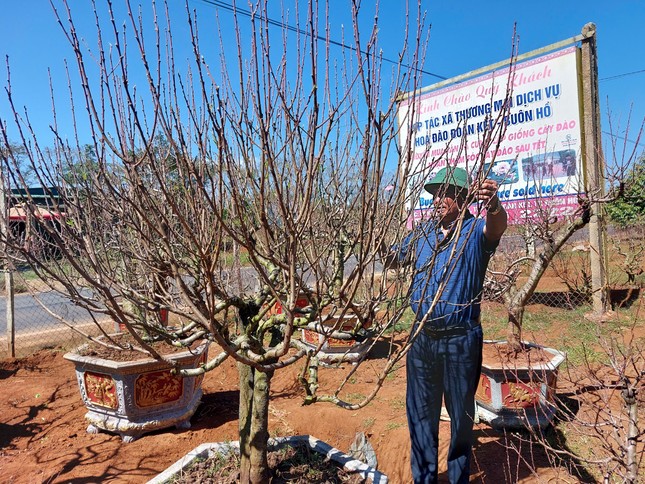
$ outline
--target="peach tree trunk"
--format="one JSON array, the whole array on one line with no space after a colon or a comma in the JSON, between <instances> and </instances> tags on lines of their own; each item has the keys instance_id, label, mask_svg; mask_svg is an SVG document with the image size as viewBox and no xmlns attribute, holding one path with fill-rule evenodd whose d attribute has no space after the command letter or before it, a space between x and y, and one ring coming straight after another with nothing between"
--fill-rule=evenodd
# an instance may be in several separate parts
<instances>
[{"instance_id":1,"label":"peach tree trunk","mask_svg":"<svg viewBox=\"0 0 645 484\"><path fill-rule=\"evenodd\" d=\"M636 397L636 389L628 387L621 392L623 398L627 409L629 421L627 429L627 439L626 460L627 474L625 482L630 483L638 483L639 461L640 460L637 456L638 428L638 403Z\"/></svg>"},{"instance_id":2,"label":"peach tree trunk","mask_svg":"<svg viewBox=\"0 0 645 484\"><path fill-rule=\"evenodd\" d=\"M520 287L515 289L508 295L506 300L508 315L508 332L507 337L510 351L518 352L522 351L522 325L525 308L549 265L555 256L574 233L589 223L590 213L588 202L581 205L582 211L580 216L572 221L559 232L546 239L542 250L536 254L527 281Z\"/></svg>"},{"instance_id":3,"label":"peach tree trunk","mask_svg":"<svg viewBox=\"0 0 645 484\"><path fill-rule=\"evenodd\" d=\"M512 352L517 353L522 352L522 328L525 309L541 278L555 254L555 253L550 247L543 252L538 254L532 267L529 275L525 283L520 287L515 290L507 304L508 318L508 332L507 337L509 348Z\"/></svg>"},{"instance_id":4,"label":"peach tree trunk","mask_svg":"<svg viewBox=\"0 0 645 484\"><path fill-rule=\"evenodd\" d=\"M510 351L517 353L522 350L522 324L524 312L524 306L513 306L508 308L508 320L507 341Z\"/></svg>"},{"instance_id":5,"label":"peach tree trunk","mask_svg":"<svg viewBox=\"0 0 645 484\"><path fill-rule=\"evenodd\" d=\"M269 469L267 457L267 450L269 434L268 427L269 391L272 373L266 373L238 362L239 384L239 428L240 450L240 482L244 484L250 483L257 484L269 482Z\"/></svg>"}]
</instances>

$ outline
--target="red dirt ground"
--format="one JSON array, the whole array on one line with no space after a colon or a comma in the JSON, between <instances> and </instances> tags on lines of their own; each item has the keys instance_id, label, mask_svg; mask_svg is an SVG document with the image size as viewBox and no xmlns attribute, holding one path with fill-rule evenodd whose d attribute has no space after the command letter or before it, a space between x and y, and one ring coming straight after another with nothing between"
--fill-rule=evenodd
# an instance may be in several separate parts
<instances>
[{"instance_id":1,"label":"red dirt ground","mask_svg":"<svg viewBox=\"0 0 645 484\"><path fill-rule=\"evenodd\" d=\"M193 417L191 430L170 429L149 434L127 445L118 436L106 433L86 434L83 408L71 362L64 360L62 351L43 350L26 359L0 361L0 483L78 483L113 482L136 483L145 482L202 443L237 440L237 374L234 364L230 361L205 376L202 403ZM351 412L325 403L302 407L302 392L297 383L297 367L277 372L273 379L270 418L270 435L310 434L346 452L357 432L365 432L378 457L378 468L386 473L393 483L410 482L408 432L405 414L405 370L403 365L386 382L374 401L364 409ZM482 424L477 426L472 482L564 482L577 482L562 469L551 469L546 459L533 448L530 459L536 472L528 471L516 454L508 454L504 446L504 436ZM367 395L376 381L374 369L367 363L352 380L348 391L356 395ZM446 482L445 463L450 424L442 421L440 481ZM327 373L347 370L321 369L321 378L332 380Z\"/></svg>"}]
</instances>

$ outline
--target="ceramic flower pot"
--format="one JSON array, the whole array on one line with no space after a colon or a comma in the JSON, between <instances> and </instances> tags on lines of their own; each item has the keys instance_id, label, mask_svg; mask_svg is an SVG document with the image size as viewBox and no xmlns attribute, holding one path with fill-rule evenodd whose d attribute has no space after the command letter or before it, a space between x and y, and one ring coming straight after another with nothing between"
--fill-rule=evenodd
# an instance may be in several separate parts
<instances>
[{"instance_id":1,"label":"ceramic flower pot","mask_svg":"<svg viewBox=\"0 0 645 484\"><path fill-rule=\"evenodd\" d=\"M316 348L320 347L318 354L319 361L326 363L335 363L343 361L351 362L355 362L362 358L369 349L371 342L370 338L366 337L361 340L353 339L341 339L328 336L324 333L331 333L335 327L338 331L350 332L354 330L360 323L359 319L353 314L347 314L341 317L336 316L324 317L315 322L318 326L319 330L301 329L301 341L306 345L312 348ZM371 320L363 324L360 331L369 329L372 323Z\"/></svg>"},{"instance_id":2,"label":"ceramic flower pot","mask_svg":"<svg viewBox=\"0 0 645 484\"><path fill-rule=\"evenodd\" d=\"M296 300L295 305L296 308L303 309L310 305L309 299L305 293L301 293ZM276 301L271 309L269 310L268 315L281 314L284 312L282 304L280 301Z\"/></svg>"},{"instance_id":3,"label":"ceramic flower pot","mask_svg":"<svg viewBox=\"0 0 645 484\"><path fill-rule=\"evenodd\" d=\"M151 358L133 361L116 361L79 354L79 350L65 353L64 358L74 363L81 396L88 410L85 417L89 424L87 431L92 434L102 430L119 434L126 443L139 437L145 433L174 426L178 428L190 428L190 419L200 404L202 376L184 378L173 373L167 364ZM178 363L182 369L196 368L207 361L208 343L205 342L193 350L167 355L169 359Z\"/></svg>"},{"instance_id":4,"label":"ceramic flower pot","mask_svg":"<svg viewBox=\"0 0 645 484\"><path fill-rule=\"evenodd\" d=\"M484 358L476 399L478 418L498 429L544 428L551 424L556 412L555 396L558 372L558 368L565 359L565 354L557 350L525 342L525 348L536 352L535 361L525 364L505 357L497 358ZM502 341L496 342L486 340L485 345L496 345L500 347L506 343ZM503 350L498 353L503 356Z\"/></svg>"},{"instance_id":5,"label":"ceramic flower pot","mask_svg":"<svg viewBox=\"0 0 645 484\"><path fill-rule=\"evenodd\" d=\"M328 337L325 333L331 333L335 327L340 331L350 332L354 330L360 322L357 316L353 314L346 314L342 316L331 316L325 310L319 320L313 321L318 330L306 329L301 329L301 341L307 346L313 349L320 347L317 355L320 362L329 364L343 362L355 362L362 358L369 349L370 341L367 337L356 339L344 339ZM295 306L302 309L307 308L310 304L308 297L303 293L297 298ZM283 308L279 301L268 311L267 315L282 314ZM372 324L371 318L362 325L363 330L369 329ZM342 323L338 322L342 319Z\"/></svg>"}]
</instances>

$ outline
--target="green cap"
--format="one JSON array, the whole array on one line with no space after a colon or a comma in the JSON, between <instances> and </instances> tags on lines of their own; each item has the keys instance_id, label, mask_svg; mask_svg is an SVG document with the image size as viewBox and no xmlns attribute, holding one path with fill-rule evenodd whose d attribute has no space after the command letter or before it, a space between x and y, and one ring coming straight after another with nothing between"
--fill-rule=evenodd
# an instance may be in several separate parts
<instances>
[{"instance_id":1,"label":"green cap","mask_svg":"<svg viewBox=\"0 0 645 484\"><path fill-rule=\"evenodd\" d=\"M439 170L435 176L430 181L424 185L425 190L434 196L439 188L451 185L452 186L463 189L467 189L470 185L470 180L467 171L463 168L448 166Z\"/></svg>"}]
</instances>

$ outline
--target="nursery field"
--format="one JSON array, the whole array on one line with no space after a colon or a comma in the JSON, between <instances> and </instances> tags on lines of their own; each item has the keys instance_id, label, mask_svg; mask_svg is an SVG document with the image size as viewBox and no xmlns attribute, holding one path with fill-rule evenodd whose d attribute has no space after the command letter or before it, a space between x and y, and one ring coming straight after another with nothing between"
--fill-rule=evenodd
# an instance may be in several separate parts
<instances>
[{"instance_id":1,"label":"nursery field","mask_svg":"<svg viewBox=\"0 0 645 484\"><path fill-rule=\"evenodd\" d=\"M229 361L205 376L202 403L193 417L191 429L158 431L126 445L118 436L106 433L86 434L84 418L85 409L81 402L72 364L63 359L64 349L48 349L21 359L5 359L0 364L0 481L6 483L145 482L202 443L237 440L237 373L234 363ZM347 411L328 404L302 405L304 393L297 384L297 366L276 373L273 379L270 409L270 432L272 436L303 434L313 435L346 452L358 432L364 432L376 451L379 469L385 472L393 483L410 482L408 429L405 414L405 369L402 365L389 377L374 401L359 411ZM476 426L472 482L592 482L602 479L593 465L580 466L573 472L573 459L557 459L529 441L529 435L498 432L482 423ZM600 364L606 359L600 347L594 345L593 328L600 325L584 319L588 306L566 310L533 303L528 309L525 338L568 351L571 360L562 372L558 392L566 396L567 405L577 409L580 415L590 411L585 404L598 400L598 393L592 390L578 391L572 387L572 374L581 375L589 357ZM639 343L642 350L645 333L642 324L633 324L635 320L642 320L643 295L627 309L617 311L613 321L602 323L604 334L629 334L632 347ZM370 356L375 365L364 364L348 385L347 398L359 400L371 391L377 379L373 369L384 355L377 346ZM563 420L549 433L565 440L567 450L582 454L600 451L591 440L575 435L569 422ZM503 315L498 306L486 302L484 323L486 338L497 338L504 332ZM450 422L442 422L441 477L446 483L445 463ZM338 369L321 369L321 380L332 382ZM620 412L620 400L613 399L616 411Z\"/></svg>"}]
</instances>

